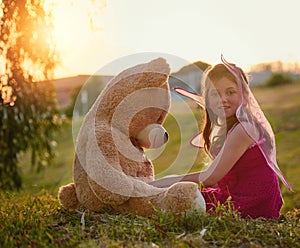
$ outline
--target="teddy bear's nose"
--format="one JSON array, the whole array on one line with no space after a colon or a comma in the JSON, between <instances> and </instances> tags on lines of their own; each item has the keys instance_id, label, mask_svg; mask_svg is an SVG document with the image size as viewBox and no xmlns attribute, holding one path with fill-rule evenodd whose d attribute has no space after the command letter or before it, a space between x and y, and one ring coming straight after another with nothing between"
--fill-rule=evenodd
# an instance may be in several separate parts
<instances>
[{"instance_id":1,"label":"teddy bear's nose","mask_svg":"<svg viewBox=\"0 0 300 248\"><path fill-rule=\"evenodd\" d=\"M166 143L168 140L169 136L167 132L165 132L164 137L164 142Z\"/></svg>"}]
</instances>

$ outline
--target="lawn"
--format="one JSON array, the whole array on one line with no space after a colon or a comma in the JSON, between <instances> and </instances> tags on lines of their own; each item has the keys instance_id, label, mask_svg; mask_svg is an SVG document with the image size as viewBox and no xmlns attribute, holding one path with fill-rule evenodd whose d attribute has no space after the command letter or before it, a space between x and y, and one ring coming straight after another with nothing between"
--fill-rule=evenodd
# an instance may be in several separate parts
<instances>
[{"instance_id":1,"label":"lawn","mask_svg":"<svg viewBox=\"0 0 300 248\"><path fill-rule=\"evenodd\" d=\"M159 212L150 219L132 215L116 215L109 213L95 213L87 212L83 213L63 210L55 197L45 190L35 194L23 193L0 193L2 202L0 206L0 247L7 247L203 247L299 247L300 241L300 209L288 212L277 220L251 219L241 219L236 213L229 211L224 212L222 206L218 208L218 213L212 216L191 212L183 214L163 213Z\"/></svg>"},{"instance_id":2,"label":"lawn","mask_svg":"<svg viewBox=\"0 0 300 248\"><path fill-rule=\"evenodd\" d=\"M72 180L72 164L74 153L71 122L67 122L58 138L56 158L52 166L44 169L38 175L29 166L27 155L23 155L21 164L23 171L23 190L19 192L0 192L1 203L0 208L0 247L123 247L263 247L300 247L300 182L299 178L300 170L300 96L300 83L272 88L257 88L253 91L275 131L279 165L286 175L295 192L290 192L282 185L282 191L285 202L280 220L248 219L241 219L236 212L224 212L221 205L217 214L213 216L202 215L194 212L178 215L171 213L159 213L149 219L131 215L116 215L109 213L83 213L63 210L57 200L56 195L59 186L68 183ZM189 103L193 113L187 113L184 108L180 110L180 105L172 104L174 108L166 121L165 126L170 134L170 140L164 150L157 153L148 152L154 163L156 173L158 177L171 173L181 173L197 170L204 165L204 152L189 146L188 141L197 131L198 127L194 120L201 121L201 115L195 105ZM183 135L181 130L187 130Z\"/></svg>"}]
</instances>

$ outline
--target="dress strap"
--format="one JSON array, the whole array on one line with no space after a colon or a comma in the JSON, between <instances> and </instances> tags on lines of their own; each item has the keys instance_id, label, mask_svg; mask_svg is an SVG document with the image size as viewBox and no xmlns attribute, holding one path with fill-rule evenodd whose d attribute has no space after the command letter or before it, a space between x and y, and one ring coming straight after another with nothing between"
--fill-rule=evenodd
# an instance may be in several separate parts
<instances>
[{"instance_id":1,"label":"dress strap","mask_svg":"<svg viewBox=\"0 0 300 248\"><path fill-rule=\"evenodd\" d=\"M266 140L267 139L263 138L259 140L258 141L253 143L249 148L250 149L258 145L259 145L263 144Z\"/></svg>"}]
</instances>

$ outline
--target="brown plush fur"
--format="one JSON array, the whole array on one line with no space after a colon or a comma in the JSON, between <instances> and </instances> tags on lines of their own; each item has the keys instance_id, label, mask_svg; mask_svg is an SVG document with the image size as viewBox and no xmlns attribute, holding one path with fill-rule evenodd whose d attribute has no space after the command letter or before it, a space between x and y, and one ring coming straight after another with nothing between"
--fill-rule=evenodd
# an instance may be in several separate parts
<instances>
[{"instance_id":1,"label":"brown plush fur","mask_svg":"<svg viewBox=\"0 0 300 248\"><path fill-rule=\"evenodd\" d=\"M78 136L76 146L76 154L74 164L74 182L60 188L58 196L61 204L68 209L74 209L80 206L93 211L99 211L109 208L117 212L132 212L145 216L154 213L155 209L166 210L172 210L176 212L182 212L194 207L197 196L197 184L189 182L175 184L168 188L156 188L146 183L154 179L154 172L152 163L146 156L138 138L140 133L148 126L154 124L163 124L170 105L170 93L168 83L170 68L164 59L159 58L148 63L135 66L122 72L110 81L100 95L85 118Z\"/></svg>"}]
</instances>

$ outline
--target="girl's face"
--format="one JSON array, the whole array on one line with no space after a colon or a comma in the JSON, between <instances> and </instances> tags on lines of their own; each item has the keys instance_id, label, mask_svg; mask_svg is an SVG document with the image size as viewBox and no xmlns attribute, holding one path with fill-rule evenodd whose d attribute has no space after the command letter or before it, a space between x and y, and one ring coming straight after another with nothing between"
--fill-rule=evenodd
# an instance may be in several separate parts
<instances>
[{"instance_id":1,"label":"girl's face","mask_svg":"<svg viewBox=\"0 0 300 248\"><path fill-rule=\"evenodd\" d=\"M218 116L227 118L232 116L235 115L237 109L240 105L242 101L242 96L240 91L237 85L237 83L225 77L222 77L222 78L214 82L213 83L213 87L211 87L208 91L208 104L212 111Z\"/></svg>"}]
</instances>

